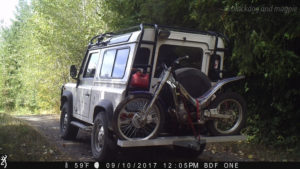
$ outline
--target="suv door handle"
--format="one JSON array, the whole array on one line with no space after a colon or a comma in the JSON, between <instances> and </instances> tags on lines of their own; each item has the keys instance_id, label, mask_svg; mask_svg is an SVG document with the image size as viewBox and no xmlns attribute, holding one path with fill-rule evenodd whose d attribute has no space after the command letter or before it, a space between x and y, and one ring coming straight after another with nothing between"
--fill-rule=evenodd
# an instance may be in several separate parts
<instances>
[{"instance_id":1,"label":"suv door handle","mask_svg":"<svg viewBox=\"0 0 300 169\"><path fill-rule=\"evenodd\" d=\"M85 96L89 97L91 95L89 94L85 94Z\"/></svg>"}]
</instances>

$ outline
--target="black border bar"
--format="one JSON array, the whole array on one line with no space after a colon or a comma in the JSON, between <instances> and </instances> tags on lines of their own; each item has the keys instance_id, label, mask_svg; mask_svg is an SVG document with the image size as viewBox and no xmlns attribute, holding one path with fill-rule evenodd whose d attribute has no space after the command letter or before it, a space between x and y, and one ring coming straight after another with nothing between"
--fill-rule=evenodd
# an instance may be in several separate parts
<instances>
[{"instance_id":1,"label":"black border bar","mask_svg":"<svg viewBox=\"0 0 300 169\"><path fill-rule=\"evenodd\" d=\"M9 162L8 160L6 169L17 168L24 169L28 168L29 169L41 168L46 169L93 169L97 168L101 169L105 168L110 169L142 169L146 168L159 169L167 169L171 168L184 169L192 169L196 168L213 169L243 169L243 168L247 169L266 168L264 169L270 168L274 169L289 168L297 168L300 166L300 162L200 162L196 161L180 162L124 162ZM4 166L0 166L0 168L4 168Z\"/></svg>"}]
</instances>

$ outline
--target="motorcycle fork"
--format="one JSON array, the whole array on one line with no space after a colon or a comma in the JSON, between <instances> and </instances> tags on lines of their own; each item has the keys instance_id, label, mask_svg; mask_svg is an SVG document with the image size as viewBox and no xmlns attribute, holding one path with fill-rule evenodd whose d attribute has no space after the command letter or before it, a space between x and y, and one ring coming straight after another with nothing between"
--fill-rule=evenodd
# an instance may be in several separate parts
<instances>
[{"instance_id":1,"label":"motorcycle fork","mask_svg":"<svg viewBox=\"0 0 300 169\"><path fill-rule=\"evenodd\" d=\"M147 104L146 110L141 111L143 112L142 121L145 121L153 105L157 99L163 87L169 78L170 77L171 69L172 68L168 68L168 71L167 69L166 73L160 83L158 87L154 93L154 95L152 99L148 105Z\"/></svg>"}]
</instances>

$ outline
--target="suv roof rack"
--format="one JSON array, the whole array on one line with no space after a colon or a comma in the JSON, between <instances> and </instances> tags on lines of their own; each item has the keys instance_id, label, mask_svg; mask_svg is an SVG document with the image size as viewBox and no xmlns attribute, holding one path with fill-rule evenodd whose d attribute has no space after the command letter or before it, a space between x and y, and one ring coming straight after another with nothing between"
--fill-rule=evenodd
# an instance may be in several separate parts
<instances>
[{"instance_id":1,"label":"suv roof rack","mask_svg":"<svg viewBox=\"0 0 300 169\"><path fill-rule=\"evenodd\" d=\"M98 35L93 37L90 41L90 44L88 45L99 45L101 41L105 38L109 38L117 35L124 34L130 32L137 31L141 30L143 32L146 27L151 27L155 29L161 29L173 31L198 34L206 35L217 36L223 38L227 41L228 41L228 38L224 35L220 33L211 31L202 31L180 27L173 26L159 25L155 24L141 23L142 24L120 30L116 32L109 32L101 34ZM98 39L96 44L92 42L96 39Z\"/></svg>"},{"instance_id":2,"label":"suv roof rack","mask_svg":"<svg viewBox=\"0 0 300 169\"><path fill-rule=\"evenodd\" d=\"M224 51L222 52L228 51L228 48L219 48L217 47L218 43L218 37L222 38L225 40L229 47L230 47L229 39L224 35L221 33L216 32L212 31L200 31L198 30L185 28L173 26L159 25L155 24L141 23L142 24L120 30L116 32L109 32L101 34L96 36L91 39L89 44L89 48L93 46L100 46L105 45L107 44L102 41L106 38L110 38L117 35L124 34L130 32L137 31L141 30L141 36L138 47L140 47L141 42L143 43L142 38L144 34L144 31L145 27L150 27L154 28L155 32L155 39L154 44L157 40L157 36L159 29L173 31L181 32L198 34L214 36L216 37L215 46L213 52L213 56L214 54L215 56L217 51ZM96 39L98 39L97 40L96 44L92 42Z\"/></svg>"}]
</instances>

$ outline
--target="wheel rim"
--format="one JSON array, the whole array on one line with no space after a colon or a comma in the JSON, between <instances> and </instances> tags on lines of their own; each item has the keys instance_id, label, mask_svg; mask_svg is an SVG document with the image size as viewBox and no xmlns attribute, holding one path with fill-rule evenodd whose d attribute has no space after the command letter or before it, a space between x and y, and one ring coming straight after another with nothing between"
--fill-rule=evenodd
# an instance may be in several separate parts
<instances>
[{"instance_id":1,"label":"wheel rim","mask_svg":"<svg viewBox=\"0 0 300 169\"><path fill-rule=\"evenodd\" d=\"M122 136L124 138L127 140L145 140L150 138L154 136L156 133L159 127L160 123L160 115L158 107L157 107L155 103L147 116L145 121L141 121L141 117L143 116L142 112L146 107L150 101L149 99L143 98L136 98L138 99L133 99L128 102L123 107L118 115L118 124L117 122L119 132Z\"/></svg>"},{"instance_id":2,"label":"wheel rim","mask_svg":"<svg viewBox=\"0 0 300 169\"><path fill-rule=\"evenodd\" d=\"M217 131L222 134L227 134L232 132L237 129L240 125L242 121L242 108L241 104L237 101L233 99L226 99L222 101L217 107L218 112L221 114L231 115L231 118L227 119L219 119L214 121L214 126Z\"/></svg>"},{"instance_id":3,"label":"wheel rim","mask_svg":"<svg viewBox=\"0 0 300 169\"><path fill-rule=\"evenodd\" d=\"M96 129L96 132L94 133L94 137L95 149L98 151L96 152L101 152L102 149L104 144L104 130L103 126L99 124Z\"/></svg>"},{"instance_id":4,"label":"wheel rim","mask_svg":"<svg viewBox=\"0 0 300 169\"><path fill-rule=\"evenodd\" d=\"M68 120L68 116L67 112L64 112L64 114L62 122L62 127L63 133L67 128Z\"/></svg>"}]
</instances>

